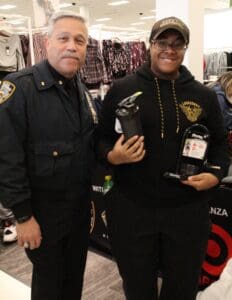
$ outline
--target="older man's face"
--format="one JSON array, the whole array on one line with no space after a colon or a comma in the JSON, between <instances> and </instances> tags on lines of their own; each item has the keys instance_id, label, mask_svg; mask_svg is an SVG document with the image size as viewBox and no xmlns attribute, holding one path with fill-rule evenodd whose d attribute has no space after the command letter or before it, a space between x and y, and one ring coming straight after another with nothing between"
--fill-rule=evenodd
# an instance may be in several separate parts
<instances>
[{"instance_id":1,"label":"older man's face","mask_svg":"<svg viewBox=\"0 0 232 300\"><path fill-rule=\"evenodd\" d=\"M62 75L67 78L72 78L84 63L86 54L86 50L88 37L88 32L86 26L80 21L70 17L66 17L57 21L54 25L53 31L46 41L46 45L48 61L55 70Z\"/></svg>"}]
</instances>

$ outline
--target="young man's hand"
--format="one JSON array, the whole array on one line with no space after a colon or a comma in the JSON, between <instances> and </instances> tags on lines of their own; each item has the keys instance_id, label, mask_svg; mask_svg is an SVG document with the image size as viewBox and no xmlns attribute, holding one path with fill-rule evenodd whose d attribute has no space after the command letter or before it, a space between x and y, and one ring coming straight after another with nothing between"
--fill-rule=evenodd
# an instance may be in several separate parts
<instances>
[{"instance_id":1,"label":"young man's hand","mask_svg":"<svg viewBox=\"0 0 232 300\"><path fill-rule=\"evenodd\" d=\"M183 184L191 186L197 190L197 191L201 191L209 189L215 186L219 183L219 179L214 175L211 173L201 173L193 176L189 176L187 180L182 181Z\"/></svg>"},{"instance_id":2,"label":"young man's hand","mask_svg":"<svg viewBox=\"0 0 232 300\"><path fill-rule=\"evenodd\" d=\"M145 154L144 143L144 136L134 136L129 139L129 140L125 141L125 137L122 134L116 142L112 150L108 153L107 158L110 163L114 165L117 165L127 163L133 163L138 162L142 160Z\"/></svg>"}]
</instances>

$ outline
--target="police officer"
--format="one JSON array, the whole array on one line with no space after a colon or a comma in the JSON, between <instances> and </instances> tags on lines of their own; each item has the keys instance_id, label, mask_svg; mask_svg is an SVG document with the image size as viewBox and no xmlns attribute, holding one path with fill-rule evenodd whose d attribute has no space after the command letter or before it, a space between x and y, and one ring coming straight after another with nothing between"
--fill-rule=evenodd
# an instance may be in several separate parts
<instances>
[{"instance_id":1,"label":"police officer","mask_svg":"<svg viewBox=\"0 0 232 300\"><path fill-rule=\"evenodd\" d=\"M28 256L33 265L32 288L32 300L81 299L83 275L86 259L90 218L89 213L90 195L90 174L93 155L92 146L92 134L96 120L96 114L90 98L85 88L80 81L77 72L85 61L88 32L83 18L69 13L58 13L51 18L48 28L48 37L46 42L47 60L32 67L10 75L1 83L0 100L0 198L4 200L4 205L12 209L15 215L17 222L18 244L25 247Z\"/></svg>"}]
</instances>

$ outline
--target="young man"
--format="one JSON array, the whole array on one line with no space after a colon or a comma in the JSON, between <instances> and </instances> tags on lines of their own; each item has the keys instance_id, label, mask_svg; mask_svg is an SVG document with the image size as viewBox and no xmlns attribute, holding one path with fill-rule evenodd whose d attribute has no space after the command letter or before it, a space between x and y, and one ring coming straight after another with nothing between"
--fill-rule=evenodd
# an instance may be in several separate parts
<instances>
[{"instance_id":1,"label":"young man","mask_svg":"<svg viewBox=\"0 0 232 300\"><path fill-rule=\"evenodd\" d=\"M123 281L123 286L128 300L151 300L158 299L156 279L158 271L161 267L163 282L159 300L195 300L198 286L198 279L205 253L210 227L208 208L208 201L212 188L219 184L226 171L228 163L226 133L215 93L196 81L192 75L182 63L189 41L189 29L179 18L169 17L156 22L152 29L150 37L150 59L136 73L114 83L107 95L103 104L102 115L97 132L97 148L100 158L111 164L114 170L114 185L111 191L106 195L107 211L107 216L112 247ZM202 124L208 128L211 137L208 152L208 162L216 166L208 170L203 170L198 174L189 177L184 181L164 178L165 171L175 172L180 150L182 138L186 129L197 123ZM143 136L134 136L127 140L119 133L119 128L115 122L116 116L115 112L120 101L138 91L143 93L135 100L139 107Z\"/></svg>"},{"instance_id":2,"label":"young man","mask_svg":"<svg viewBox=\"0 0 232 300\"><path fill-rule=\"evenodd\" d=\"M84 18L75 15L62 13L53 16L50 20L46 45L48 59L33 67L8 76L1 84L0 101L0 198L4 200L4 205L11 208L15 215L17 222L18 244L26 248L26 252L33 265L32 288L32 300L42 300L80 299L81 295L83 275L86 259L89 230L90 212L89 208L90 200L90 172L93 155L92 142L92 136L96 115L85 87L81 83L77 74L85 59L88 33Z\"/></svg>"}]
</instances>

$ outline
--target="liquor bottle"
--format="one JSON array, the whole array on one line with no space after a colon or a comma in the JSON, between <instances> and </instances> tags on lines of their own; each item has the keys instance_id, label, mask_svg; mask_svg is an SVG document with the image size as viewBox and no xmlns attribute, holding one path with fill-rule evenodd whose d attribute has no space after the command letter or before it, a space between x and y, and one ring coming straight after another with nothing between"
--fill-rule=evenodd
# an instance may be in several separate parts
<instances>
[{"instance_id":1,"label":"liquor bottle","mask_svg":"<svg viewBox=\"0 0 232 300\"><path fill-rule=\"evenodd\" d=\"M163 175L167 178L174 178L184 180L188 178L188 176L195 175L201 172L205 163L207 159L207 153L209 144L209 140L210 136L207 127L201 124L194 124L187 128L183 136L177 163L176 173L167 172Z\"/></svg>"},{"instance_id":2,"label":"liquor bottle","mask_svg":"<svg viewBox=\"0 0 232 300\"><path fill-rule=\"evenodd\" d=\"M118 104L118 108L116 111L116 115L121 125L123 133L125 137L125 140L127 140L131 137L135 135L137 135L141 136L143 133L142 134L142 129L139 112L139 107L140 106L136 105L135 101L138 96L142 94L142 92L137 92L132 95L124 99Z\"/></svg>"},{"instance_id":3,"label":"liquor bottle","mask_svg":"<svg viewBox=\"0 0 232 300\"><path fill-rule=\"evenodd\" d=\"M113 187L113 182L112 177L111 175L107 175L106 174L105 179L103 186L103 195L108 194L106 193L110 191L109 190Z\"/></svg>"}]
</instances>

